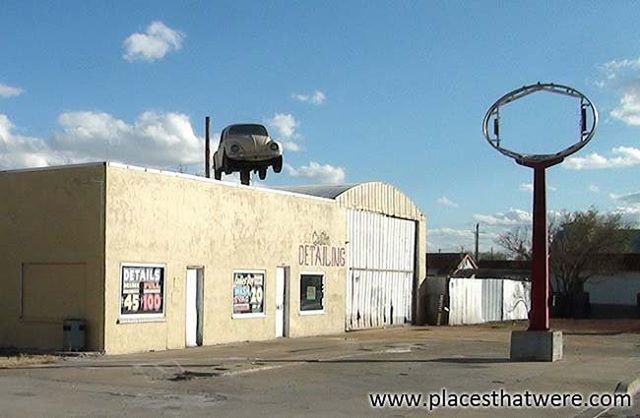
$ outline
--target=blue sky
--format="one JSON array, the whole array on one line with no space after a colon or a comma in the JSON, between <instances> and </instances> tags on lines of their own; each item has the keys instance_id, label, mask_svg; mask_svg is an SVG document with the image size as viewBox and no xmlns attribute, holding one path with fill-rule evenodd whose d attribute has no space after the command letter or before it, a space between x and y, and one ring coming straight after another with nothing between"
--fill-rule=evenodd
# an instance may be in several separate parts
<instances>
[{"instance_id":1,"label":"blue sky","mask_svg":"<svg viewBox=\"0 0 640 418\"><path fill-rule=\"evenodd\" d=\"M204 115L212 115L215 133L230 123L252 121L267 124L273 136L286 143L285 168L280 175L269 174L266 185L383 181L394 184L414 199L428 217L430 251L471 248L473 226L480 221L483 250L489 250L500 230L531 221L531 172L495 152L483 139L480 126L486 109L504 92L539 81L573 85L597 104L602 120L594 140L572 159L548 171L548 207L555 211L585 209L592 205L604 211L618 212L636 224L640 218L640 186L636 180L640 162L640 5L636 2L417 1L413 2L351 1L304 2L284 1L172 2L37 2L3 0L0 17L0 170L110 159L138 165L200 173ZM550 98L531 100L533 106L504 117L506 136L517 145L556 149L572 142L575 111L560 115Z\"/></svg>"}]
</instances>

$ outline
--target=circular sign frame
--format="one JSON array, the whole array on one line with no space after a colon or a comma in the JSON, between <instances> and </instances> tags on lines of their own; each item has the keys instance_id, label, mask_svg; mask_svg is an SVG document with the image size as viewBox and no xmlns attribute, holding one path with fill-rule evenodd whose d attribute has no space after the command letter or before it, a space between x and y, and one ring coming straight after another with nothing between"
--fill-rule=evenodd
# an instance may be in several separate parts
<instances>
[{"instance_id":1,"label":"circular sign frame","mask_svg":"<svg viewBox=\"0 0 640 418\"><path fill-rule=\"evenodd\" d=\"M513 159L520 164L526 165L547 163L547 165L553 165L561 162L568 156L583 148L594 136L599 120L598 112L594 104L588 97L572 87L551 83L539 83L521 87L502 96L488 109L483 120L483 134L490 145L500 153ZM499 132L500 108L512 102L537 92L547 92L569 96L580 100L581 129L578 141L562 150L551 154L525 154L501 146ZM490 132L489 125L493 124L493 137ZM591 111L591 118L586 114ZM586 122L590 120L590 125Z\"/></svg>"}]
</instances>

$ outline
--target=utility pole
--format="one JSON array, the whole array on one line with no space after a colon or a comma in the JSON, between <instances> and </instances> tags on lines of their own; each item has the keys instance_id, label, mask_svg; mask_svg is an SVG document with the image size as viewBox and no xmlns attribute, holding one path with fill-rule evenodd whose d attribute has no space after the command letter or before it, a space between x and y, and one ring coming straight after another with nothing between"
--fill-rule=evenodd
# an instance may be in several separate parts
<instances>
[{"instance_id":1,"label":"utility pole","mask_svg":"<svg viewBox=\"0 0 640 418\"><path fill-rule=\"evenodd\" d=\"M210 117L206 115L205 120L205 174L206 178L210 178L211 159L210 156Z\"/></svg>"},{"instance_id":2,"label":"utility pole","mask_svg":"<svg viewBox=\"0 0 640 418\"><path fill-rule=\"evenodd\" d=\"M475 229L475 258L476 264L479 260L479 223L477 223Z\"/></svg>"}]
</instances>

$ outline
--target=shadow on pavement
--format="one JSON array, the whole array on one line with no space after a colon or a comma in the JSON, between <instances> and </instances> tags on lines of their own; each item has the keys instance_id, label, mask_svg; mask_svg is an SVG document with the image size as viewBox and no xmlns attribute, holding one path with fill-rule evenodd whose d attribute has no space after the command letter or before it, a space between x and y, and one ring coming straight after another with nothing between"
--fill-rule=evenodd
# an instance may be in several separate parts
<instances>
[{"instance_id":1,"label":"shadow on pavement","mask_svg":"<svg viewBox=\"0 0 640 418\"><path fill-rule=\"evenodd\" d=\"M287 359L267 359L261 358L247 359L243 361L235 361L235 363L243 363L257 366L269 364L304 363L311 364L315 363L334 364L390 363L388 364L403 363L441 363L464 364L498 364L511 362L508 358L469 358L454 357L452 358L414 359L377 359L359 358L327 359L309 358ZM181 364L177 362L159 362L157 363L151 363L137 364L133 363L117 364L43 364L35 366L25 367L14 367L0 370L27 370L50 369L107 369L130 368L156 368L160 367L171 368L217 368L220 370L229 370L226 368L221 368L221 362L207 364L199 363L195 364L189 363Z\"/></svg>"}]
</instances>

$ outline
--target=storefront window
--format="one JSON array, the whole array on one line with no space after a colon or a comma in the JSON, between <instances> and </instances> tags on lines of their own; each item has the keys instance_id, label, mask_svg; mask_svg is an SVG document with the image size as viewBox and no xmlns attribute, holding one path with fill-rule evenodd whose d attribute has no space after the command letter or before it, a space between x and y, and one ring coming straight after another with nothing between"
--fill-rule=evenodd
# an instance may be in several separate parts
<instances>
[{"instance_id":1,"label":"storefront window","mask_svg":"<svg viewBox=\"0 0 640 418\"><path fill-rule=\"evenodd\" d=\"M246 271L236 271L233 275L233 316L249 316L254 315L259 316L264 315L264 296L265 276L264 272Z\"/></svg>"},{"instance_id":2,"label":"storefront window","mask_svg":"<svg viewBox=\"0 0 640 418\"><path fill-rule=\"evenodd\" d=\"M302 274L300 277L300 311L305 312L320 311L321 313L324 309L324 275L320 274Z\"/></svg>"}]
</instances>

